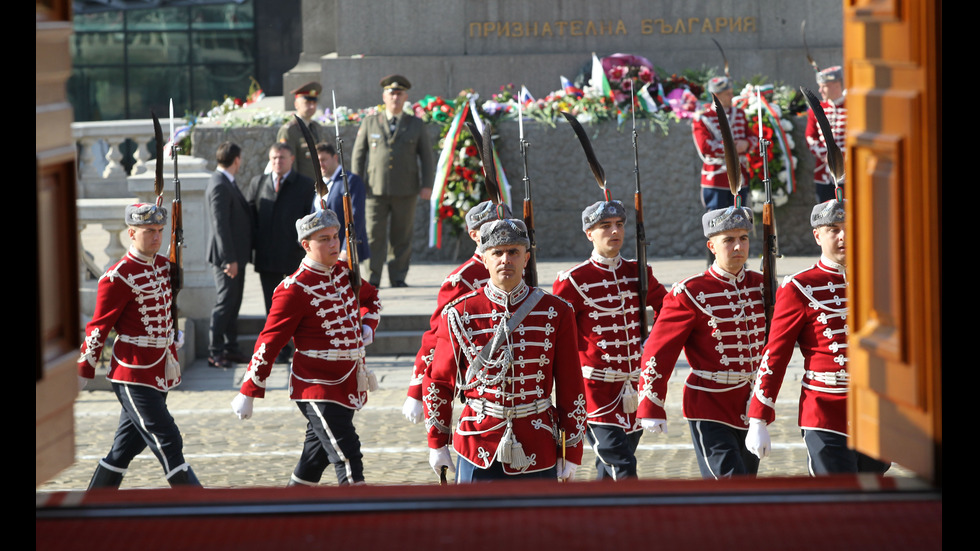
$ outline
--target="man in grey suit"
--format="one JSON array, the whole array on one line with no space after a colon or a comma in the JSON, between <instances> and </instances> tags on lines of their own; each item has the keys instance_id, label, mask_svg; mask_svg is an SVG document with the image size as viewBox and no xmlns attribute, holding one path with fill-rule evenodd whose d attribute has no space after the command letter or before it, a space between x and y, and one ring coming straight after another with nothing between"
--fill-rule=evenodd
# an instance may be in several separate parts
<instances>
[{"instance_id":1,"label":"man in grey suit","mask_svg":"<svg viewBox=\"0 0 980 551\"><path fill-rule=\"evenodd\" d=\"M363 179L367 189L366 206L365 210L370 249L369 280L375 287L379 285L384 264L387 258L389 281L393 287L404 287L410 261L414 221L417 199L429 200L433 183L434 167L431 144L421 119L402 111L411 85L402 75L391 75L382 79L384 111L364 119L357 134L352 156L353 172Z\"/></svg>"},{"instance_id":2,"label":"man in grey suit","mask_svg":"<svg viewBox=\"0 0 980 551\"><path fill-rule=\"evenodd\" d=\"M260 276L267 313L271 307L273 293L283 278L295 272L306 254L296 239L295 222L309 213L315 192L313 181L292 169L295 157L291 147L282 143L275 143L270 147L269 156L272 172L252 178L248 197L255 221L254 266Z\"/></svg>"},{"instance_id":3,"label":"man in grey suit","mask_svg":"<svg viewBox=\"0 0 980 551\"><path fill-rule=\"evenodd\" d=\"M251 258L253 225L251 209L234 179L241 165L241 148L236 144L226 141L218 147L216 157L218 165L206 189L206 200L210 216L207 260L211 265L216 287L216 300L210 321L209 366L223 368L231 366L232 362L246 362L249 358L240 351L237 339L237 322L244 291L245 267Z\"/></svg>"}]
</instances>

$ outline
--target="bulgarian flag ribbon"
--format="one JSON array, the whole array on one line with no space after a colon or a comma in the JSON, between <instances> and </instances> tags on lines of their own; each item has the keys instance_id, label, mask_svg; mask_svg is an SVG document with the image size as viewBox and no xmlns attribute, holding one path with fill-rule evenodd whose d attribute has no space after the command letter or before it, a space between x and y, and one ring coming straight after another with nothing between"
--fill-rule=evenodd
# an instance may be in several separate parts
<instances>
[{"instance_id":1,"label":"bulgarian flag ribbon","mask_svg":"<svg viewBox=\"0 0 980 551\"><path fill-rule=\"evenodd\" d=\"M453 168L453 159L457 142L462 131L468 110L459 108L445 136L443 148L440 154L435 173L435 179L430 200L430 214L428 246L441 248L442 222L438 212L443 201L448 177Z\"/></svg>"},{"instance_id":2,"label":"bulgarian flag ribbon","mask_svg":"<svg viewBox=\"0 0 980 551\"><path fill-rule=\"evenodd\" d=\"M790 192L796 192L796 183L794 173L793 160L788 139L781 125L779 118L763 94L759 94L765 115L769 118L775 131L773 136L779 144L779 146L784 162L783 166L790 186ZM760 126L763 121L759 121ZM767 86L771 89L771 85Z\"/></svg>"},{"instance_id":3,"label":"bulgarian flag ribbon","mask_svg":"<svg viewBox=\"0 0 980 551\"><path fill-rule=\"evenodd\" d=\"M593 64L590 82L590 86L597 91L598 91L600 96L605 97L613 98L612 91L605 73L601 62L594 52L592 54L593 60Z\"/></svg>"},{"instance_id":4,"label":"bulgarian flag ribbon","mask_svg":"<svg viewBox=\"0 0 980 551\"><path fill-rule=\"evenodd\" d=\"M482 133L483 123L478 114L475 102L478 96L474 94L469 97L469 109L463 108L458 109L454 118L450 124L445 137L435 172L435 179L430 200L430 213L428 246L441 248L442 240L442 222L439 211L445 197L447 182L454 165L453 161L457 151L456 147L461 133L465 127L465 122L468 112L472 116L477 127ZM497 169L497 177L503 197L503 202L510 206L511 200L511 193L510 186L498 157L494 149L494 163Z\"/></svg>"}]
</instances>

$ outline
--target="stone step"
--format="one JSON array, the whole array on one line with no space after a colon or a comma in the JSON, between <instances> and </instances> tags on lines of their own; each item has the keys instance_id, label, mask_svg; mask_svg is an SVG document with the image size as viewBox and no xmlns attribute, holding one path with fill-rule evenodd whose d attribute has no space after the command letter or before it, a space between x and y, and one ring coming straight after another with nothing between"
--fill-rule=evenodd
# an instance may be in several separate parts
<instances>
[{"instance_id":1,"label":"stone step","mask_svg":"<svg viewBox=\"0 0 980 551\"><path fill-rule=\"evenodd\" d=\"M420 347L422 334L429 328L429 316L420 314L384 315L374 342L368 349L368 353L372 355L410 355L414 357ZM239 321L239 342L242 349L247 353L253 350L259 335L265 322L265 316L240 316Z\"/></svg>"}]
</instances>

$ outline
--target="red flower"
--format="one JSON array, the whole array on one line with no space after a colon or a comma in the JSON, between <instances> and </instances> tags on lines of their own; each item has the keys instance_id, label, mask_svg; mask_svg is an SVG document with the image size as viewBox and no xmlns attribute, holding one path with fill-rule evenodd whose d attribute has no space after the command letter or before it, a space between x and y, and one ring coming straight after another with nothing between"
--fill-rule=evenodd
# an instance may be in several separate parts
<instances>
[{"instance_id":1,"label":"red flower","mask_svg":"<svg viewBox=\"0 0 980 551\"><path fill-rule=\"evenodd\" d=\"M441 205L439 209L439 215L440 219L450 218L455 215L455 210L452 206L448 205Z\"/></svg>"}]
</instances>

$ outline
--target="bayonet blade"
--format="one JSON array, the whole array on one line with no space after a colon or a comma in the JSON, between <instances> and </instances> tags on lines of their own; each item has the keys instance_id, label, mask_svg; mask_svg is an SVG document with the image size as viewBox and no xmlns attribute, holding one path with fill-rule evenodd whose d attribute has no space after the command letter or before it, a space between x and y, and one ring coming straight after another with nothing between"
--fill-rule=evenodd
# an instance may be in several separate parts
<instances>
[{"instance_id":1,"label":"bayonet blade","mask_svg":"<svg viewBox=\"0 0 980 551\"><path fill-rule=\"evenodd\" d=\"M151 113L154 129L156 162L155 169L154 192L158 197L162 196L164 188L164 179L163 174L164 162L163 153L165 144L163 138L162 129L158 118L152 110Z\"/></svg>"}]
</instances>

